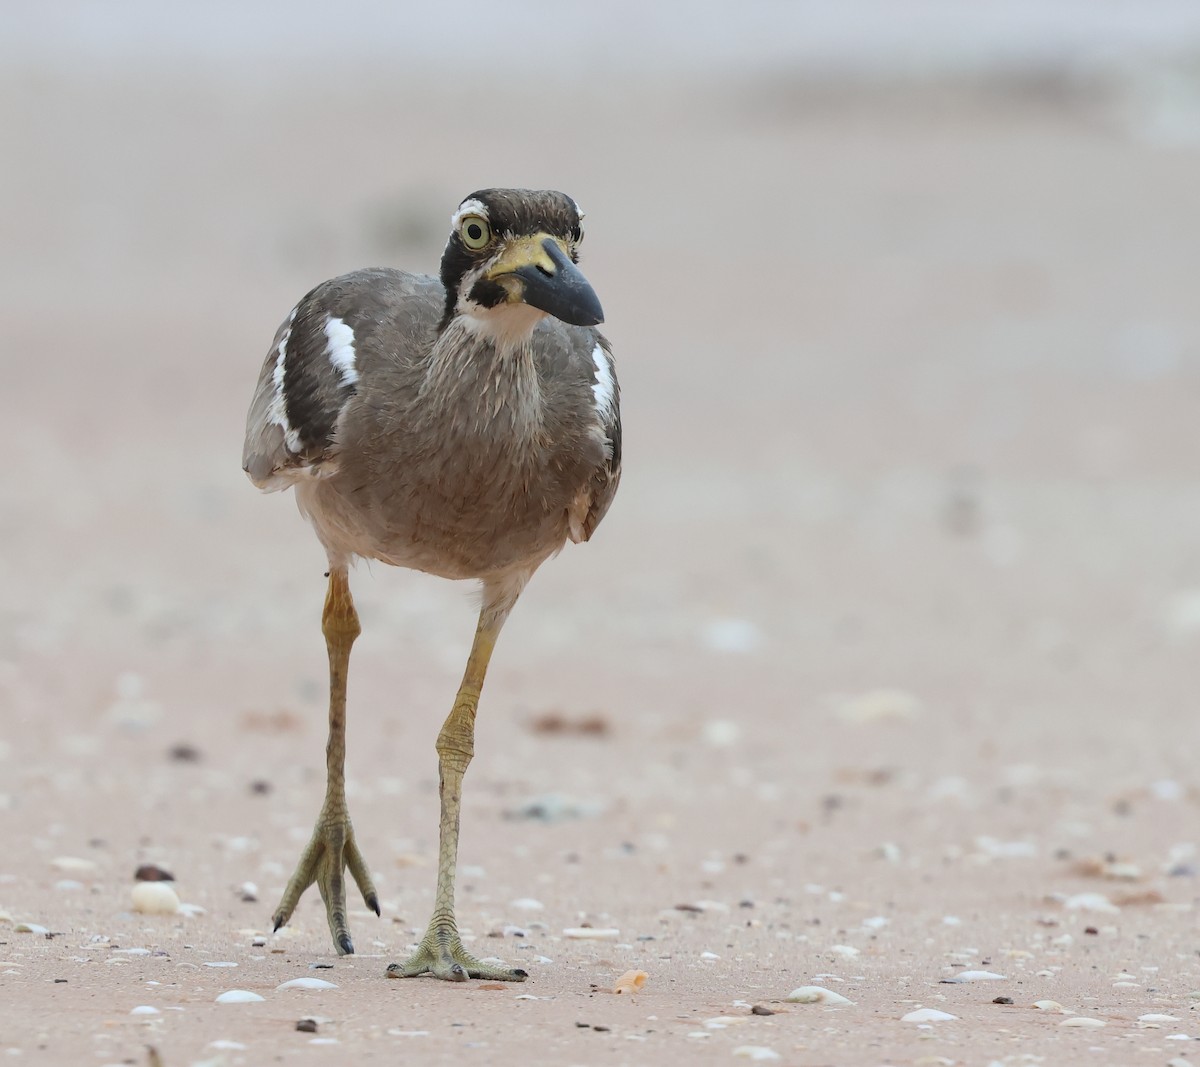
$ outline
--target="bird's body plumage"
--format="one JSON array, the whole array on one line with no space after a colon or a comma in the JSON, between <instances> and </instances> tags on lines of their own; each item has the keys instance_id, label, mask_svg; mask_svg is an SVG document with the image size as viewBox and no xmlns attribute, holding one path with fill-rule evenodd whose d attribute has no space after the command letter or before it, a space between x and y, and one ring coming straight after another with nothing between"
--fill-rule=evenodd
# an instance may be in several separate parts
<instances>
[{"instance_id":1,"label":"bird's body plumage","mask_svg":"<svg viewBox=\"0 0 1200 1067\"><path fill-rule=\"evenodd\" d=\"M425 937L408 961L388 967L389 976L523 980L525 971L481 963L464 949L456 926L454 891L462 780L473 753L476 709L490 657L503 624L530 576L567 541L587 541L611 504L622 470L619 394L609 343L593 328L603 320L597 295L576 267L583 217L574 201L560 192L490 189L473 194L458 205L438 278L381 268L358 271L322 283L302 298L278 330L262 368L248 416L242 466L259 489L292 489L328 554L329 578L323 621L331 671L326 795L311 838L272 918L276 928L288 921L305 890L316 881L325 902L330 930L339 953L353 952L346 914L344 873L348 869L369 907L379 913L379 897L354 835L345 794L346 693L350 650L361 629L349 589L348 566L359 556L455 579L480 579L484 599L462 685L438 738L441 813L436 907Z\"/></svg>"},{"instance_id":2,"label":"bird's body plumage","mask_svg":"<svg viewBox=\"0 0 1200 1067\"><path fill-rule=\"evenodd\" d=\"M619 417L608 343L594 329L543 318L527 341L509 349L453 320L438 334L446 290L436 278L374 268L335 278L311 291L282 326L264 364L248 422L244 464L256 484L269 490L295 486L298 501L333 560L362 556L455 579L496 577L512 570L532 570L570 537L586 539L604 514L619 481ZM354 382L330 356L329 322L353 338ZM289 403L285 412L292 448L282 421L270 416L281 378ZM596 390L606 384L597 360L604 360L613 393L607 404L599 405Z\"/></svg>"}]
</instances>

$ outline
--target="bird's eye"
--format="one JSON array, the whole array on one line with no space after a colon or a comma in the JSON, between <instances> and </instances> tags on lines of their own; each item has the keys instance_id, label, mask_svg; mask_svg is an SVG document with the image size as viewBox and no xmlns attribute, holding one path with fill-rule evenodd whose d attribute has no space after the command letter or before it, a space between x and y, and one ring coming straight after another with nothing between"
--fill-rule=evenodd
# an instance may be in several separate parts
<instances>
[{"instance_id":1,"label":"bird's eye","mask_svg":"<svg viewBox=\"0 0 1200 1067\"><path fill-rule=\"evenodd\" d=\"M480 216L470 215L462 220L459 231L461 239L468 249L479 250L485 247L491 241L491 231L488 221Z\"/></svg>"},{"instance_id":2,"label":"bird's eye","mask_svg":"<svg viewBox=\"0 0 1200 1067\"><path fill-rule=\"evenodd\" d=\"M575 226L572 232L572 242L576 245L581 244L584 236L583 228L581 224Z\"/></svg>"}]
</instances>

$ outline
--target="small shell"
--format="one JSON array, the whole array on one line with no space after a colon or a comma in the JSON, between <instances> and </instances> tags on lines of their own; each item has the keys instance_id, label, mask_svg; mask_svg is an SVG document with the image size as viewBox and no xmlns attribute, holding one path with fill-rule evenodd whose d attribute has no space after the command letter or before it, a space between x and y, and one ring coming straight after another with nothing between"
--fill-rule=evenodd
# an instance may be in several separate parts
<instances>
[{"instance_id":1,"label":"small shell","mask_svg":"<svg viewBox=\"0 0 1200 1067\"><path fill-rule=\"evenodd\" d=\"M802 986L793 990L786 998L788 1002L805 1004L820 1003L831 1005L850 1005L854 1003L841 995L823 987L817 986Z\"/></svg>"},{"instance_id":2,"label":"small shell","mask_svg":"<svg viewBox=\"0 0 1200 1067\"><path fill-rule=\"evenodd\" d=\"M264 1001L265 998L258 994L250 991L238 989L233 989L222 993L216 997L215 1002L219 1004L226 1004L260 1002Z\"/></svg>"},{"instance_id":3,"label":"small shell","mask_svg":"<svg viewBox=\"0 0 1200 1067\"><path fill-rule=\"evenodd\" d=\"M1106 1021L1092 1017L1076 1016L1063 1020L1059 1026L1082 1028L1100 1028L1106 1026Z\"/></svg>"},{"instance_id":4,"label":"small shell","mask_svg":"<svg viewBox=\"0 0 1200 1067\"><path fill-rule=\"evenodd\" d=\"M937 1009L927 1008L921 1008L908 1013L902 1017L900 1021L915 1023L924 1023L957 1020L957 1016Z\"/></svg>"},{"instance_id":5,"label":"small shell","mask_svg":"<svg viewBox=\"0 0 1200 1067\"><path fill-rule=\"evenodd\" d=\"M614 984L613 990L614 994L635 993L641 990L648 978L647 972L640 970L629 970L619 977Z\"/></svg>"},{"instance_id":6,"label":"small shell","mask_svg":"<svg viewBox=\"0 0 1200 1067\"><path fill-rule=\"evenodd\" d=\"M1046 999L1034 1001L1032 1006L1040 1010L1065 1014L1066 1010L1061 1003L1054 1000Z\"/></svg>"},{"instance_id":7,"label":"small shell","mask_svg":"<svg viewBox=\"0 0 1200 1067\"><path fill-rule=\"evenodd\" d=\"M1006 980L1006 976L993 972L982 970L969 970L958 973L942 981L949 983L963 983L979 981L998 980Z\"/></svg>"},{"instance_id":8,"label":"small shell","mask_svg":"<svg viewBox=\"0 0 1200 1067\"><path fill-rule=\"evenodd\" d=\"M582 927L580 928L564 928L563 936L570 939L609 940L616 940L620 934L619 928L602 928Z\"/></svg>"},{"instance_id":9,"label":"small shell","mask_svg":"<svg viewBox=\"0 0 1200 1067\"><path fill-rule=\"evenodd\" d=\"M323 979L305 976L287 981L276 987L278 991L293 989L320 990L335 989L337 985Z\"/></svg>"},{"instance_id":10,"label":"small shell","mask_svg":"<svg viewBox=\"0 0 1200 1067\"><path fill-rule=\"evenodd\" d=\"M131 893L133 911L144 914L176 914L180 908L180 900L174 889L167 882L159 882L144 881L133 885Z\"/></svg>"}]
</instances>

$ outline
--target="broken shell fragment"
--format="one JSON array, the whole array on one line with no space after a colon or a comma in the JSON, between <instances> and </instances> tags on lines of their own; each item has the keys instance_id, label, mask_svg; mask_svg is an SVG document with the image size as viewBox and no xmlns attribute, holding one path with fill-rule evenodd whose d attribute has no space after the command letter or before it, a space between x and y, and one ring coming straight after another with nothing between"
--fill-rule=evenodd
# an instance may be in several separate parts
<instances>
[{"instance_id":1,"label":"broken shell fragment","mask_svg":"<svg viewBox=\"0 0 1200 1067\"><path fill-rule=\"evenodd\" d=\"M640 970L629 970L619 977L614 984L613 990L614 994L635 993L641 990L648 978L647 972Z\"/></svg>"}]
</instances>

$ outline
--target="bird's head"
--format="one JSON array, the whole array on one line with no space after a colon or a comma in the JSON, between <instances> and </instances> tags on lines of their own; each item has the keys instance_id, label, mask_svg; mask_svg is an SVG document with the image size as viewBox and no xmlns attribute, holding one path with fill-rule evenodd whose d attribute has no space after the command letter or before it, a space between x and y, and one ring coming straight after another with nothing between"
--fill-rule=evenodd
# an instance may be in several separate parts
<instances>
[{"instance_id":1,"label":"bird's head","mask_svg":"<svg viewBox=\"0 0 1200 1067\"><path fill-rule=\"evenodd\" d=\"M448 294L443 326L456 316L463 316L468 327L501 342L518 342L528 338L539 320L547 313L571 325L590 326L604 321L598 296L576 266L582 235L582 212L572 198L560 192L513 189L486 189L471 194L461 203L452 218L451 233L441 261L440 276Z\"/></svg>"}]
</instances>

